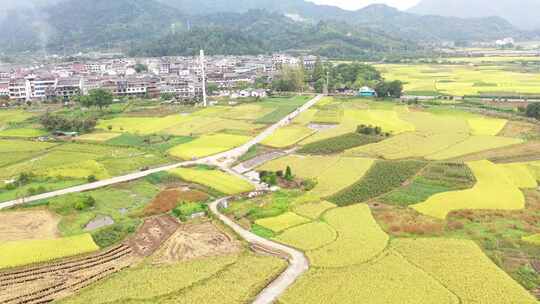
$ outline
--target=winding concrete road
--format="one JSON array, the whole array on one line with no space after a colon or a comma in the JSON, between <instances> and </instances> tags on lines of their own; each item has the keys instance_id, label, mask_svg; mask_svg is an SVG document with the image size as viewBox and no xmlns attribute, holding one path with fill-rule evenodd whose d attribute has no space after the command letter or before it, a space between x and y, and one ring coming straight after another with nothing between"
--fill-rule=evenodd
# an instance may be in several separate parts
<instances>
[{"instance_id":1,"label":"winding concrete road","mask_svg":"<svg viewBox=\"0 0 540 304\"><path fill-rule=\"evenodd\" d=\"M223 222L249 243L258 245L277 251L285 253L288 255L289 267L282 273L264 289L260 292L253 302L253 304L270 304L275 302L297 279L309 269L309 264L308 260L303 253L295 249L271 241L258 236L246 230L224 215L220 213L219 208L228 200L226 199L221 199L210 204L210 211L214 214Z\"/></svg>"},{"instance_id":2,"label":"winding concrete road","mask_svg":"<svg viewBox=\"0 0 540 304\"><path fill-rule=\"evenodd\" d=\"M116 184L127 182L139 179L155 173L198 164L205 164L216 165L222 168L227 168L236 161L239 157L245 153L253 146L258 144L271 135L279 128L287 125L297 116L317 103L324 95L318 95L275 124L271 126L255 137L248 142L239 147L222 153L197 160L178 163L155 168L145 171L137 172L91 183L37 195L10 201L0 203L0 210L40 200L59 196L72 193L76 193L93 190Z\"/></svg>"}]
</instances>

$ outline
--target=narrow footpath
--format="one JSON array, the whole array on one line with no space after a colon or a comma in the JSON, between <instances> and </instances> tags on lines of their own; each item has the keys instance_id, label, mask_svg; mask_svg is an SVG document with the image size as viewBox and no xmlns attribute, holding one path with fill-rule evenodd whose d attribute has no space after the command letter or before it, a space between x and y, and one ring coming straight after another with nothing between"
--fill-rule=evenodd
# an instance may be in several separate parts
<instances>
[{"instance_id":1,"label":"narrow footpath","mask_svg":"<svg viewBox=\"0 0 540 304\"><path fill-rule=\"evenodd\" d=\"M284 245L268 240L258 236L244 229L240 226L224 215L220 213L219 209L227 200L226 198L213 202L210 206L211 212L219 218L222 222L228 226L249 243L264 247L276 252L284 252L288 257L289 267L277 278L273 281L264 289L260 292L253 302L253 304L270 304L275 302L297 279L309 269L309 264L308 260L302 252Z\"/></svg>"}]
</instances>

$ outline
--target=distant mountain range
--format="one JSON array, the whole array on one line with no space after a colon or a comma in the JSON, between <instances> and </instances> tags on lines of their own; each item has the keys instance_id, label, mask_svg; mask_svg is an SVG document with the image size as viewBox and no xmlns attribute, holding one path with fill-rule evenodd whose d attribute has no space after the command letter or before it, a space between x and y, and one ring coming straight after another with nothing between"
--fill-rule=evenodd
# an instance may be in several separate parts
<instances>
[{"instance_id":1,"label":"distant mountain range","mask_svg":"<svg viewBox=\"0 0 540 304\"><path fill-rule=\"evenodd\" d=\"M540 0L447 0L422 0L419 4L409 10L409 12L420 14L429 15L451 16L467 18L473 18L493 16L498 16L504 18L519 28L526 30L540 30Z\"/></svg>"},{"instance_id":2,"label":"distant mountain range","mask_svg":"<svg viewBox=\"0 0 540 304\"><path fill-rule=\"evenodd\" d=\"M16 9L4 10L6 15L0 19L0 51L13 52L44 50L52 52L120 48L134 55L183 55L194 54L199 48L206 48L209 53L232 54L252 54L291 50L303 50L333 57L363 57L386 52L409 52L417 50L419 42L437 42L451 40L493 40L509 36L518 37L525 35L505 20L497 17L466 19L453 17L423 16L405 12L383 5L373 5L357 11L347 11L336 7L319 5L300 0L72 0L29 0L25 6ZM10 1L9 8L16 8L18 2L13 0L1 0Z\"/></svg>"}]
</instances>

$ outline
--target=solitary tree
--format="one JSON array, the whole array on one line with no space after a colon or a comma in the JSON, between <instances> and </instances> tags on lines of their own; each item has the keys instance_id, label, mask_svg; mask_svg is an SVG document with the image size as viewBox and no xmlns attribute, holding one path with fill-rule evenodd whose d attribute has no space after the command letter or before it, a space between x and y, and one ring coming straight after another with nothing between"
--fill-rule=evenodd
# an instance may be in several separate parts
<instances>
[{"instance_id":1,"label":"solitary tree","mask_svg":"<svg viewBox=\"0 0 540 304\"><path fill-rule=\"evenodd\" d=\"M106 107L112 104L113 100L113 96L111 92L107 90L101 89L94 89L89 92L88 96L84 96L81 100L81 104L82 104L88 107L92 106L96 106L97 107L101 110L105 107Z\"/></svg>"},{"instance_id":2,"label":"solitary tree","mask_svg":"<svg viewBox=\"0 0 540 304\"><path fill-rule=\"evenodd\" d=\"M293 173L292 175L292 170L290 166L287 166L285 174L285 179L289 181L293 180L294 178Z\"/></svg>"}]
</instances>

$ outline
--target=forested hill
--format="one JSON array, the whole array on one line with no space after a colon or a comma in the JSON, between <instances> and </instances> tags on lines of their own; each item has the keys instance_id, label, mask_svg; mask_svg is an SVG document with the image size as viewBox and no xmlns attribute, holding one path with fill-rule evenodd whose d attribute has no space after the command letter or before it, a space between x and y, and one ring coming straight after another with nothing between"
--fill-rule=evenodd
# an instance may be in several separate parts
<instances>
[{"instance_id":1,"label":"forested hill","mask_svg":"<svg viewBox=\"0 0 540 304\"><path fill-rule=\"evenodd\" d=\"M423 0L417 5L409 10L411 12L425 15L458 16L468 18L475 17L473 18L492 16L499 16L504 18L516 26L526 30L540 30L540 18L537 17L540 10L540 0L454 0L450 1L446 0Z\"/></svg>"},{"instance_id":2,"label":"forested hill","mask_svg":"<svg viewBox=\"0 0 540 304\"><path fill-rule=\"evenodd\" d=\"M93 0L48 0L54 4L40 8L11 10L0 22L0 52L45 51L70 53L91 49L121 49L135 55L191 55L201 48L207 49L209 53L222 54L255 54L289 50L304 50L332 57L367 57L387 52L407 52L416 50L418 42L454 40L491 40L509 36L519 36L520 32L500 18L466 19L430 16L420 16L402 12L384 5L374 5L355 12L345 11L335 7L321 6L299 0L196 0L201 7L209 7L211 2L216 6L204 15L194 15L201 12L190 6L177 4L188 0ZM260 3L263 10L243 10L253 3ZM233 7L239 12L214 12L227 7Z\"/></svg>"}]
</instances>

